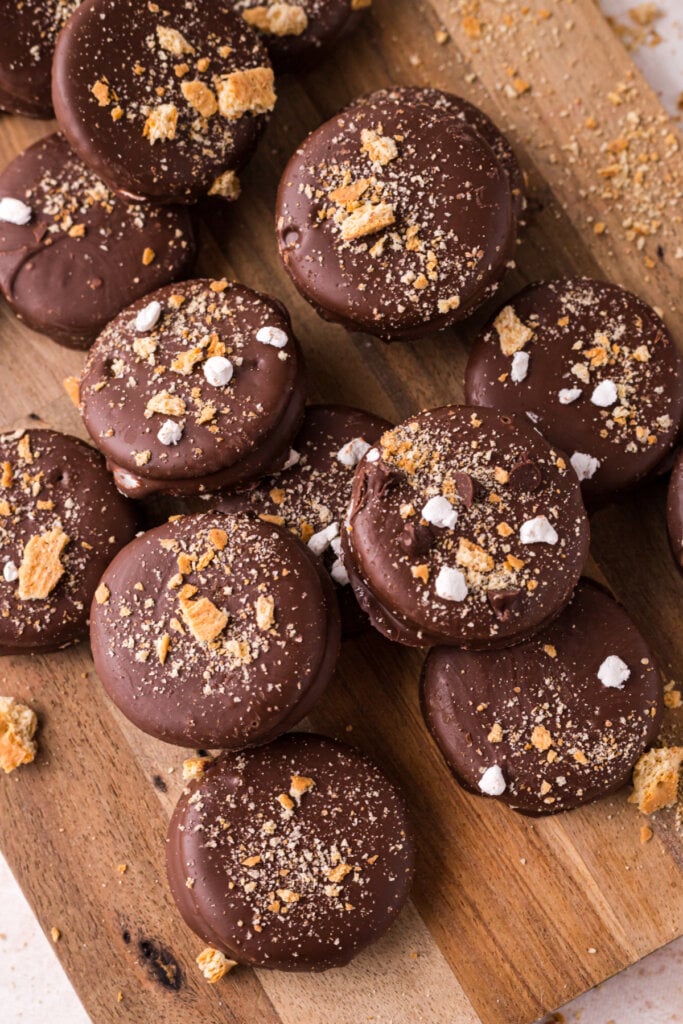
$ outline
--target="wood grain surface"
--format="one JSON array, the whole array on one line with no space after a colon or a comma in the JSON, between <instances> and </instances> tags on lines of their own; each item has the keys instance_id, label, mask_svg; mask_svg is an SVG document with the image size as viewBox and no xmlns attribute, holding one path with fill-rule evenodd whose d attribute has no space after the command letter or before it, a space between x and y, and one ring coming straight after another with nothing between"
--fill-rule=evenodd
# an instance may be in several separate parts
<instances>
[{"instance_id":1,"label":"wood grain surface","mask_svg":"<svg viewBox=\"0 0 683 1024\"><path fill-rule=\"evenodd\" d=\"M345 646L335 681L309 725L361 745L407 789L419 834L419 868L412 901L391 933L348 968L313 977L238 969L216 986L205 984L193 961L202 946L176 915L165 882L163 864L165 827L178 792L184 752L139 734L110 704L96 679L86 645L57 655L7 658L0 664L0 692L27 700L41 717L40 752L35 763L0 781L0 843L46 932L59 927L58 954L94 1022L137 1024L362 1024L527 1024L683 932L683 861L680 838L666 815L654 823L656 837L644 846L639 841L640 816L622 793L590 807L548 820L524 820L497 803L468 796L451 779L421 722L416 687L422 655L369 634ZM590 0L374 0L372 15L323 67L299 81L282 81L277 113L253 163L243 175L244 194L235 206L203 218L201 273L228 275L281 297L289 306L308 358L312 398L360 404L390 418L401 418L425 407L458 400L472 325L424 341L389 346L323 323L294 292L278 264L273 229L273 197L284 161L306 133L358 94L393 83L434 85L457 92L482 106L512 138L530 182L529 227L503 294L532 279L576 272L608 278L635 290L659 309L675 335L682 339L683 159L665 114ZM664 485L660 482L594 517L593 562L648 636L668 679L683 656L682 587L668 554L664 529ZM79 372L83 358L27 331L4 306L0 311L0 393L4 428L36 420L82 435L78 416L61 389L64 376ZM51 126L5 116L0 124L0 160L7 161ZM670 712L665 728L671 736L682 726Z\"/></svg>"}]
</instances>

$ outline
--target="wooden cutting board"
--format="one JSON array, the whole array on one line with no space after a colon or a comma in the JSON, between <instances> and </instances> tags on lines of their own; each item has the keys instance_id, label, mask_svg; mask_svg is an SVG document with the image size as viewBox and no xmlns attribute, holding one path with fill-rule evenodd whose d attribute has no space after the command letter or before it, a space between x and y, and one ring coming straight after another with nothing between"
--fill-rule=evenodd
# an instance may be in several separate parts
<instances>
[{"instance_id":1,"label":"wooden cutting board","mask_svg":"<svg viewBox=\"0 0 683 1024\"><path fill-rule=\"evenodd\" d=\"M113 708L99 687L86 646L48 657L6 658L0 665L0 692L28 700L41 715L40 754L35 764L0 780L0 837L3 850L45 930L60 929L57 951L93 1021L162 1024L362 1024L525 1024L683 933L683 860L680 839L666 815L656 822L653 841L640 845L640 817L623 794L567 815L535 822L465 793L453 782L421 723L416 686L422 655L369 635L345 645L335 682L310 725L359 744L406 786L421 842L414 898L390 934L347 969L311 977L238 969L216 986L206 984L193 962L203 944L186 929L170 902L163 869L165 827L178 792L183 752L138 734ZM590 0L414 0L375 0L372 15L324 67L300 81L283 81L277 114L256 158L244 175L244 196L222 216L212 215L203 228L202 273L230 276L282 297L289 305L308 357L313 398L360 404L392 419L460 398L470 326L415 344L385 345L324 324L295 293L278 264L272 227L274 190L286 158L307 132L358 94L395 82L434 85L460 93L483 107L512 138L531 181L530 225L504 294L531 279L578 272L617 280L660 308L672 331L683 340L682 156L660 106ZM663 482L628 501L600 513L593 522L594 561L649 638L668 679L683 655L682 586L666 551ZM55 427L82 433L77 415L61 389L62 377L78 372L83 358L30 333L4 307L0 312L0 394L4 428L40 419ZM0 160L7 161L51 126L8 117L0 122Z\"/></svg>"}]
</instances>

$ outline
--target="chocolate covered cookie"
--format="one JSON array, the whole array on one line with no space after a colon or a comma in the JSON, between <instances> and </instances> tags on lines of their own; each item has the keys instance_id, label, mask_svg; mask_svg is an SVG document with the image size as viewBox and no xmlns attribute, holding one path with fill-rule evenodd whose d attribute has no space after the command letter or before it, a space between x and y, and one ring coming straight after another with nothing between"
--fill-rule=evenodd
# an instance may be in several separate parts
<instances>
[{"instance_id":1,"label":"chocolate covered cookie","mask_svg":"<svg viewBox=\"0 0 683 1024\"><path fill-rule=\"evenodd\" d=\"M194 280L154 292L124 311L104 330L90 352L81 381L81 406L85 424L93 440L106 457L121 492L138 498L159 491L187 495L235 485L279 469L288 458L291 442L303 418L304 392L302 358L286 311L280 303L240 285L224 281Z\"/></svg>"},{"instance_id":2,"label":"chocolate covered cookie","mask_svg":"<svg viewBox=\"0 0 683 1024\"><path fill-rule=\"evenodd\" d=\"M81 0L4 0L0 21L0 108L6 112L41 118L52 117L51 82L52 62L57 34Z\"/></svg>"},{"instance_id":3,"label":"chocolate covered cookie","mask_svg":"<svg viewBox=\"0 0 683 1024\"><path fill-rule=\"evenodd\" d=\"M417 89L393 93L381 92L365 98L321 126L302 143L283 172L277 198L277 228L281 257L297 288L325 318L388 340L413 338L445 327L465 317L493 293L515 250L518 205L512 191L509 171L484 136L456 110L433 102L428 91L423 98Z\"/></svg>"},{"instance_id":4,"label":"chocolate covered cookie","mask_svg":"<svg viewBox=\"0 0 683 1024\"><path fill-rule=\"evenodd\" d=\"M571 809L613 792L629 781L636 761L658 735L662 708L662 683L648 646L623 608L600 587L587 580L580 582L569 605L555 621L528 641L504 651L472 653L447 647L433 648L424 665L422 681L423 714L428 727L455 777L470 792L496 797L525 814L543 815Z\"/></svg>"},{"instance_id":5,"label":"chocolate covered cookie","mask_svg":"<svg viewBox=\"0 0 683 1024\"><path fill-rule=\"evenodd\" d=\"M198 0L165 0L163 5L135 0L83 0L59 36L53 67L53 100L57 118L72 146L107 184L133 198L169 202L191 202L208 193L234 198L238 191L237 174L249 158L275 103L272 68L265 47L228 1L205 3Z\"/></svg>"},{"instance_id":6,"label":"chocolate covered cookie","mask_svg":"<svg viewBox=\"0 0 683 1024\"><path fill-rule=\"evenodd\" d=\"M336 405L307 407L303 424L293 444L286 469L248 491L232 495L218 494L210 503L212 508L229 511L248 511L262 519L285 527L299 536L312 552L322 559L337 587L344 635L353 635L367 626L367 619L358 606L340 557L341 531L348 507L355 468L364 454L391 425L384 420L361 410Z\"/></svg>"},{"instance_id":7,"label":"chocolate covered cookie","mask_svg":"<svg viewBox=\"0 0 683 1024\"><path fill-rule=\"evenodd\" d=\"M52 134L29 148L0 173L0 286L10 306L29 327L68 347L85 348L122 308L149 291L191 273L195 257L194 231L188 214L183 208L158 208L128 203L105 186L77 157L61 134Z\"/></svg>"},{"instance_id":8,"label":"chocolate covered cookie","mask_svg":"<svg viewBox=\"0 0 683 1024\"><path fill-rule=\"evenodd\" d=\"M340 38L356 27L363 9L370 7L372 0L299 0L293 3L283 3L272 0L233 0L233 5L245 22L258 32L266 45L276 72L298 72L318 62Z\"/></svg>"},{"instance_id":9,"label":"chocolate covered cookie","mask_svg":"<svg viewBox=\"0 0 683 1024\"><path fill-rule=\"evenodd\" d=\"M490 406L506 412L525 412L547 439L567 452L588 501L598 503L648 477L674 445L683 414L683 363L661 318L640 299L616 285L585 279L570 279L532 285L512 299L478 338L471 353L466 376L466 400L472 404Z\"/></svg>"},{"instance_id":10,"label":"chocolate covered cookie","mask_svg":"<svg viewBox=\"0 0 683 1024\"><path fill-rule=\"evenodd\" d=\"M90 604L102 573L115 553L133 537L137 525L132 505L117 493L99 455L80 440L45 428L0 434L0 654L28 653L59 649L87 636Z\"/></svg>"},{"instance_id":11,"label":"chocolate covered cookie","mask_svg":"<svg viewBox=\"0 0 683 1024\"><path fill-rule=\"evenodd\" d=\"M316 558L292 534L247 516L210 513L181 517L145 533L126 547L104 572L92 606L91 642L96 669L109 696L137 727L165 741L187 746L236 749L272 740L304 718L327 685L335 668L340 638L339 616L331 581Z\"/></svg>"},{"instance_id":12,"label":"chocolate covered cookie","mask_svg":"<svg viewBox=\"0 0 683 1024\"><path fill-rule=\"evenodd\" d=\"M671 549L678 567L683 573L683 450L681 450L676 459L669 483L667 502L667 525Z\"/></svg>"},{"instance_id":13,"label":"chocolate covered cookie","mask_svg":"<svg viewBox=\"0 0 683 1024\"><path fill-rule=\"evenodd\" d=\"M170 823L167 842L167 871L172 894L185 921L204 941L240 963L291 971L319 971L344 965L387 930L407 899L414 871L414 839L404 800L397 789L368 757L345 745L314 734L290 734L263 748L220 758L182 795Z\"/></svg>"},{"instance_id":14,"label":"chocolate covered cookie","mask_svg":"<svg viewBox=\"0 0 683 1024\"><path fill-rule=\"evenodd\" d=\"M379 444L366 453L356 470L347 525L342 534L343 559L357 597L376 628L390 639L415 647L447 643L474 649L497 648L520 642L553 619L567 603L588 555L589 527L576 475L562 454L549 446L524 418L463 406L449 406L421 413L384 434Z\"/></svg>"}]
</instances>

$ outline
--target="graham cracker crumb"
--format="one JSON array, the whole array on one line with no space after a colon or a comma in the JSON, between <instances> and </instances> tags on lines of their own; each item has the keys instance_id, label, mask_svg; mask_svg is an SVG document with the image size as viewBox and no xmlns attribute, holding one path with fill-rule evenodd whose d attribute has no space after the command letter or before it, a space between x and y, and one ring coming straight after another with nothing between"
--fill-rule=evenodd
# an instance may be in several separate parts
<instances>
[{"instance_id":1,"label":"graham cracker crumb","mask_svg":"<svg viewBox=\"0 0 683 1024\"><path fill-rule=\"evenodd\" d=\"M32 536L25 546L21 563L18 570L18 578L19 582L18 595L21 600L42 600L48 597L63 575L65 569L61 563L61 554L70 539L58 524L43 534Z\"/></svg>"},{"instance_id":2,"label":"graham cracker crumb","mask_svg":"<svg viewBox=\"0 0 683 1024\"><path fill-rule=\"evenodd\" d=\"M204 977L209 983L214 984L238 965L236 961L226 958L223 953L211 947L207 947L196 957L196 962L200 968Z\"/></svg>"},{"instance_id":3,"label":"graham cracker crumb","mask_svg":"<svg viewBox=\"0 0 683 1024\"><path fill-rule=\"evenodd\" d=\"M219 196L228 200L236 200L239 196L241 192L241 185L238 177L235 171L225 171L225 172L214 181L209 190L208 195L212 195Z\"/></svg>"},{"instance_id":4,"label":"graham cracker crumb","mask_svg":"<svg viewBox=\"0 0 683 1024\"><path fill-rule=\"evenodd\" d=\"M372 162L384 166L393 160L398 156L398 149L396 143L393 138L381 135L376 131L368 129L363 129L361 133L361 150L367 154Z\"/></svg>"},{"instance_id":5,"label":"graham cracker crumb","mask_svg":"<svg viewBox=\"0 0 683 1024\"><path fill-rule=\"evenodd\" d=\"M242 17L249 25L267 34L278 36L297 36L302 34L308 26L308 17L303 7L293 4L276 2L269 5L260 5L242 11Z\"/></svg>"},{"instance_id":6,"label":"graham cracker crumb","mask_svg":"<svg viewBox=\"0 0 683 1024\"><path fill-rule=\"evenodd\" d=\"M203 642L209 642L215 640L227 625L228 616L225 612L218 609L208 598L204 597L194 600L181 597L180 602L181 613L188 628L196 640Z\"/></svg>"},{"instance_id":7,"label":"graham cracker crumb","mask_svg":"<svg viewBox=\"0 0 683 1024\"><path fill-rule=\"evenodd\" d=\"M178 30L165 26L157 26L157 35L160 46L165 50L175 56L179 57L185 54L195 54L195 49Z\"/></svg>"},{"instance_id":8,"label":"graham cracker crumb","mask_svg":"<svg viewBox=\"0 0 683 1024\"><path fill-rule=\"evenodd\" d=\"M352 213L342 222L341 235L345 241L350 241L376 233L392 225L395 221L394 208L392 204L384 202L374 204L366 202Z\"/></svg>"},{"instance_id":9,"label":"graham cracker crumb","mask_svg":"<svg viewBox=\"0 0 683 1024\"><path fill-rule=\"evenodd\" d=\"M219 110L222 116L229 119L237 119L248 113L255 114L263 114L273 110L277 98L274 88L274 75L271 68L261 67L234 72L216 81Z\"/></svg>"},{"instance_id":10,"label":"graham cracker crumb","mask_svg":"<svg viewBox=\"0 0 683 1024\"><path fill-rule=\"evenodd\" d=\"M0 697L0 766L7 775L21 765L33 762L37 751L37 745L34 739L37 727L37 719L34 711L29 707L17 702L12 697Z\"/></svg>"},{"instance_id":11,"label":"graham cracker crumb","mask_svg":"<svg viewBox=\"0 0 683 1024\"><path fill-rule=\"evenodd\" d=\"M206 768L213 763L213 758L208 756L196 757L187 759L183 761L182 772L182 776L185 781L193 781L202 777Z\"/></svg>"},{"instance_id":12,"label":"graham cracker crumb","mask_svg":"<svg viewBox=\"0 0 683 1024\"><path fill-rule=\"evenodd\" d=\"M634 792L628 798L630 803L635 803L643 814L651 814L660 809L671 806L676 803L678 790L680 768L683 763L683 747L665 747L652 749L641 756L634 768L633 779Z\"/></svg>"},{"instance_id":13,"label":"graham cracker crumb","mask_svg":"<svg viewBox=\"0 0 683 1024\"><path fill-rule=\"evenodd\" d=\"M178 116L178 111L175 105L171 103L159 105L150 112L144 124L143 134L153 146L157 141L172 141L176 136Z\"/></svg>"},{"instance_id":14,"label":"graham cracker crumb","mask_svg":"<svg viewBox=\"0 0 683 1024\"><path fill-rule=\"evenodd\" d=\"M270 596L260 595L257 600L255 607L257 624L260 629L265 631L271 628L275 619L274 611L275 607L274 599Z\"/></svg>"},{"instance_id":15,"label":"graham cracker crumb","mask_svg":"<svg viewBox=\"0 0 683 1024\"><path fill-rule=\"evenodd\" d=\"M494 327L498 334L500 347L504 355L511 356L522 349L533 336L533 331L524 324L517 316L512 306L508 305L501 310L494 322Z\"/></svg>"}]
</instances>

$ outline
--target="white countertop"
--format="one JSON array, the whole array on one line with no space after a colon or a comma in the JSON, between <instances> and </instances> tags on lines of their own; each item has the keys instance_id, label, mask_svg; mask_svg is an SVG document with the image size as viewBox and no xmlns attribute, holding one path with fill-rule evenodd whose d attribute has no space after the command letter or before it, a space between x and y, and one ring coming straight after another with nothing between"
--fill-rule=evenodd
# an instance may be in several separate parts
<instances>
[{"instance_id":1,"label":"white countertop","mask_svg":"<svg viewBox=\"0 0 683 1024\"><path fill-rule=\"evenodd\" d=\"M0 1023L6 1024L88 1024L89 1020L59 963L52 944L44 935L0 854ZM683 1024L683 941L682 937L614 978L563 1007L557 1020L574 1024ZM664 14L654 25L664 41L655 47L643 46L634 51L634 57L669 109L676 113L679 98L683 97L683 0L659 0L658 7ZM636 6L639 0L602 0L603 9L624 24L629 24L628 8Z\"/></svg>"}]
</instances>

